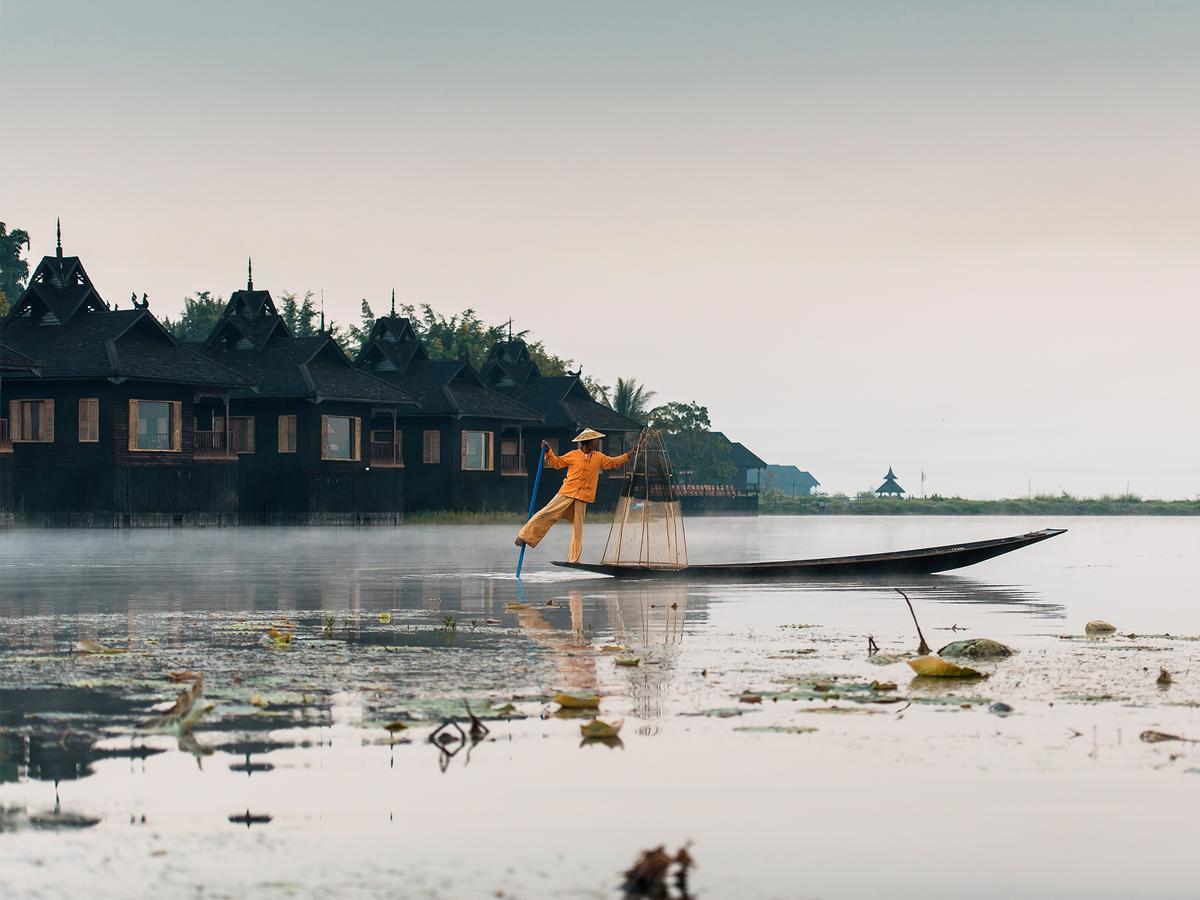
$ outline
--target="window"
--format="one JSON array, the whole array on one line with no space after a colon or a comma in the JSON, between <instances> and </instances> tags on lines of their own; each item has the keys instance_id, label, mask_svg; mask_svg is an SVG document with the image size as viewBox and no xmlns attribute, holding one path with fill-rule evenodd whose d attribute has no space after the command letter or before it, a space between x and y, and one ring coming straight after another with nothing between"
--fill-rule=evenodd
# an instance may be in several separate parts
<instances>
[{"instance_id":1,"label":"window","mask_svg":"<svg viewBox=\"0 0 1200 900\"><path fill-rule=\"evenodd\" d=\"M229 420L229 430L231 435L232 449L238 454L250 454L255 452L255 417L231 416Z\"/></svg>"},{"instance_id":2,"label":"window","mask_svg":"<svg viewBox=\"0 0 1200 900\"><path fill-rule=\"evenodd\" d=\"M440 441L441 433L437 430L426 430L423 434L423 462L426 464L440 464Z\"/></svg>"},{"instance_id":3,"label":"window","mask_svg":"<svg viewBox=\"0 0 1200 900\"><path fill-rule=\"evenodd\" d=\"M493 432L465 431L462 434L462 470L487 471L493 469Z\"/></svg>"},{"instance_id":4,"label":"window","mask_svg":"<svg viewBox=\"0 0 1200 900\"><path fill-rule=\"evenodd\" d=\"M278 436L277 449L279 453L297 453L297 415L280 415L278 419Z\"/></svg>"},{"instance_id":5,"label":"window","mask_svg":"<svg viewBox=\"0 0 1200 900\"><path fill-rule=\"evenodd\" d=\"M13 442L54 442L54 400L11 400L10 405L10 428Z\"/></svg>"},{"instance_id":6,"label":"window","mask_svg":"<svg viewBox=\"0 0 1200 900\"><path fill-rule=\"evenodd\" d=\"M357 461L361 459L360 448L360 420L356 417L322 416L322 459L331 460L344 460Z\"/></svg>"},{"instance_id":7,"label":"window","mask_svg":"<svg viewBox=\"0 0 1200 900\"><path fill-rule=\"evenodd\" d=\"M166 451L177 452L181 449L182 405L180 401L163 401L129 400L129 433L128 448L132 451Z\"/></svg>"},{"instance_id":8,"label":"window","mask_svg":"<svg viewBox=\"0 0 1200 900\"><path fill-rule=\"evenodd\" d=\"M98 431L98 398L81 398L78 402L78 442L98 442L99 438Z\"/></svg>"}]
</instances>

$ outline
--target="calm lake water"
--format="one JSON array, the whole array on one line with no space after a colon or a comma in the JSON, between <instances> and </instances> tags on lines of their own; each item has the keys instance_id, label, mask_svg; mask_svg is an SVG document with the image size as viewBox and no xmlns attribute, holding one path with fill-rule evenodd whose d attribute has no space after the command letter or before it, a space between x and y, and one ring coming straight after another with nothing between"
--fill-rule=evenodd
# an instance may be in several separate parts
<instances>
[{"instance_id":1,"label":"calm lake water","mask_svg":"<svg viewBox=\"0 0 1200 900\"><path fill-rule=\"evenodd\" d=\"M216 896L612 897L639 850L691 843L693 894L703 897L1193 897L1198 892L1190 865L1200 787L1200 748L1191 742L1139 740L1147 729L1200 739L1200 521L1192 519L767 518L688 521L692 562L802 557L911 548L1067 526L1069 534L954 574L902 581L932 647L963 637L994 637L1022 651L1007 661L977 664L989 679L925 683L894 655L916 650L914 623L892 584L654 584L587 578L548 565L566 552L565 527L527 558L523 590L516 585L510 526L411 526L395 529L261 529L133 531L12 531L0 534L0 896ZM141 727L179 691L168 672L201 671L212 712L185 738ZM581 743L580 719L555 716L554 692L599 693L603 721L623 720L619 743ZM465 700L491 730L486 740L439 747L427 738L448 717L466 724ZM1100 617L1117 625L1117 637L1085 641L1084 623ZM589 525L584 559L598 558L607 526ZM105 656L71 651L85 639L127 652ZM263 646L270 627L295 636L288 647ZM883 664L867 655L868 635L882 648ZM1175 676L1169 688L1155 684L1161 667ZM638 667L617 666L615 655L638 656ZM895 692L867 690L871 682L896 682ZM988 711L999 700L1014 708L1006 717Z\"/></svg>"}]
</instances>

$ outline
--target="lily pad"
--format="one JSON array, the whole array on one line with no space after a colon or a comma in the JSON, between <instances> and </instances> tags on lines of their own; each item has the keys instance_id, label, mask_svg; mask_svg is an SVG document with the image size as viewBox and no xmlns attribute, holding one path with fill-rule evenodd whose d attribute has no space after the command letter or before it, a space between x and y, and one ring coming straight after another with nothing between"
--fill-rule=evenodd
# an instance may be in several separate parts
<instances>
[{"instance_id":1,"label":"lily pad","mask_svg":"<svg viewBox=\"0 0 1200 900\"><path fill-rule=\"evenodd\" d=\"M984 638L974 638L952 642L937 651L939 656L947 658L965 658L983 660L1006 658L1015 654L1015 650L995 640Z\"/></svg>"},{"instance_id":2,"label":"lily pad","mask_svg":"<svg viewBox=\"0 0 1200 900\"><path fill-rule=\"evenodd\" d=\"M985 677L982 673L972 668L961 666L943 659L937 656L924 656L916 659L908 660L908 664L919 676L941 678L980 678Z\"/></svg>"}]
</instances>

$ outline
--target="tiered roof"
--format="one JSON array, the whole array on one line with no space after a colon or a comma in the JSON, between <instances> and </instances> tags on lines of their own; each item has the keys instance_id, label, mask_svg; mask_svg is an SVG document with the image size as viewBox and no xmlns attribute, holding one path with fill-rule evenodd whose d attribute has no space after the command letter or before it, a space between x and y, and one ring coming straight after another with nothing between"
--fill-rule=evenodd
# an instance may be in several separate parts
<instances>
[{"instance_id":1,"label":"tiered roof","mask_svg":"<svg viewBox=\"0 0 1200 900\"><path fill-rule=\"evenodd\" d=\"M354 367L330 333L299 337L293 336L280 316L268 291L254 290L252 280L248 278L247 289L232 292L220 319L203 345L204 355L240 373L253 383L253 389L234 391L234 399L264 398L279 399L345 400L395 405L414 406L418 403L412 395L399 388Z\"/></svg>"},{"instance_id":2,"label":"tiered roof","mask_svg":"<svg viewBox=\"0 0 1200 900\"><path fill-rule=\"evenodd\" d=\"M890 465L884 481L875 491L876 494L894 494L899 495L905 493L904 489L897 483L892 467Z\"/></svg>"},{"instance_id":3,"label":"tiered roof","mask_svg":"<svg viewBox=\"0 0 1200 900\"><path fill-rule=\"evenodd\" d=\"M7 378L77 379L111 378L231 387L248 384L241 375L180 345L149 311L146 305L126 310L111 309L100 296L77 257L63 257L60 240L56 257L43 257L21 297L0 326L0 338L6 346L4 357ZM33 366L21 365L10 371L6 361L20 357L37 363Z\"/></svg>"},{"instance_id":4,"label":"tiered roof","mask_svg":"<svg viewBox=\"0 0 1200 900\"><path fill-rule=\"evenodd\" d=\"M408 319L391 314L377 319L364 346L354 362L357 367L407 391L419 400L420 407L406 412L411 416L442 415L461 417L502 419L507 421L536 422L541 418L537 410L503 393L489 389L468 362L460 360L432 360Z\"/></svg>"},{"instance_id":5,"label":"tiered roof","mask_svg":"<svg viewBox=\"0 0 1200 900\"><path fill-rule=\"evenodd\" d=\"M500 341L493 346L480 373L483 382L495 390L514 398L539 412L547 428L581 429L587 427L606 432L641 432L642 426L594 399L577 373L558 376L543 376L531 357L526 342L519 340Z\"/></svg>"}]
</instances>

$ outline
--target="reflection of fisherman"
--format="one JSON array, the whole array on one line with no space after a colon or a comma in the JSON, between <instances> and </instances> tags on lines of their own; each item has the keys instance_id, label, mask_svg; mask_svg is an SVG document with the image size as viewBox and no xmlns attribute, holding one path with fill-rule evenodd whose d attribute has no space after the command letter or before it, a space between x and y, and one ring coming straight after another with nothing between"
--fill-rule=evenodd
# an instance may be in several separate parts
<instances>
[{"instance_id":1,"label":"reflection of fisherman","mask_svg":"<svg viewBox=\"0 0 1200 900\"><path fill-rule=\"evenodd\" d=\"M552 500L532 517L521 530L515 542L517 546L528 545L535 548L554 524L561 519L572 523L572 537L568 558L568 562L578 562L581 556L586 505L594 501L600 471L624 466L637 447L617 457L609 457L599 451L599 440L606 435L589 428L584 430L572 441L580 447L561 456L554 454L546 440L541 443L545 453L545 465L555 469L566 468L567 472L560 490Z\"/></svg>"}]
</instances>

